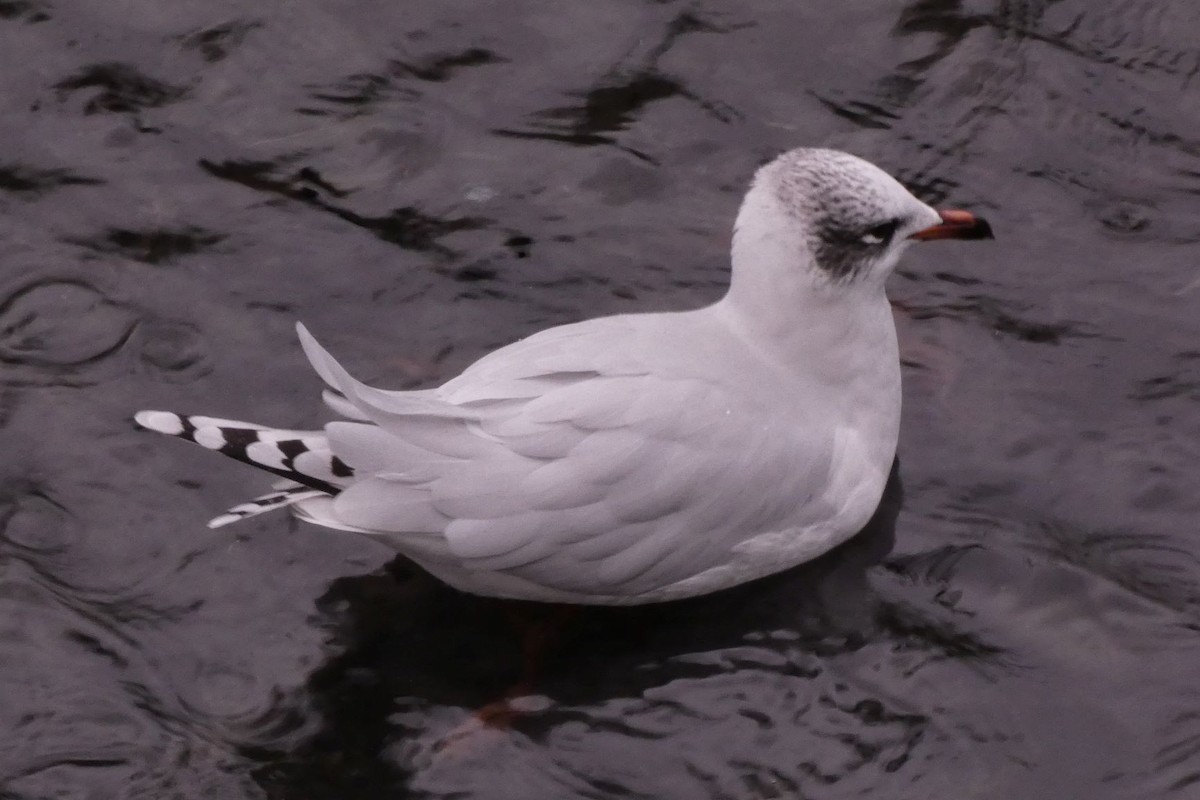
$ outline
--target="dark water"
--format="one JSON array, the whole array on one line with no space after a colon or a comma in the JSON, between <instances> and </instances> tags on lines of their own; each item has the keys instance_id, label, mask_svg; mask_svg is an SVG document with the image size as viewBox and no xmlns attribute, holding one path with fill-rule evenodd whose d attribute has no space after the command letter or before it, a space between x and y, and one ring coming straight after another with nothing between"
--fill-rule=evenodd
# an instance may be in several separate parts
<instances>
[{"instance_id":1,"label":"dark water","mask_svg":"<svg viewBox=\"0 0 1200 800\"><path fill-rule=\"evenodd\" d=\"M420 2L286 3L0 0L0 798L1067 798L1198 798L1200 786L1200 21L1192 0L922 0L918 2ZM542 327L601 313L688 307L717 297L725 280L729 227L747 177L764 158L801 143L845 147L885 166L928 200L973 208L992 218L996 244L915 247L891 286L907 365L901 479L870 530L838 551L764 584L660 609L585 612L567 625L522 716L505 729L479 729L470 714L517 680L520 658L504 608L437 588L372 542L269 517L215 533L203 521L266 485L252 470L131 429L130 412L147 405L305 427L321 419L317 386L291 331L301 318L363 378L406 388L441 381L489 349Z\"/></svg>"}]
</instances>

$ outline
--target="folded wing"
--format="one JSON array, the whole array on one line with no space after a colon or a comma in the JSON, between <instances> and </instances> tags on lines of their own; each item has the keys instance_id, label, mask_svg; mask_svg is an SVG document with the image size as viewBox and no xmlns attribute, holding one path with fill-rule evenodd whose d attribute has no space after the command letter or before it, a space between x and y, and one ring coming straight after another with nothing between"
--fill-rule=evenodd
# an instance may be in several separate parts
<instances>
[{"instance_id":1,"label":"folded wing","mask_svg":"<svg viewBox=\"0 0 1200 800\"><path fill-rule=\"evenodd\" d=\"M427 559L442 559L469 570L499 572L565 592L636 594L680 581L727 561L730 550L756 533L802 526L830 514L819 493L830 470L828 443L810 441L802 419L781 418L754 399L764 388L697 374L684 364L644 363L638 353L664 351L643 346L655 330L631 328L630 317L556 328L492 353L439 389L423 392L386 392L355 381L304 331L301 340L317 371L363 421L334 422L325 428L332 451L355 471L355 481L330 501L328 512L345 527L382 534ZM742 377L754 370L743 365L733 372Z\"/></svg>"}]
</instances>

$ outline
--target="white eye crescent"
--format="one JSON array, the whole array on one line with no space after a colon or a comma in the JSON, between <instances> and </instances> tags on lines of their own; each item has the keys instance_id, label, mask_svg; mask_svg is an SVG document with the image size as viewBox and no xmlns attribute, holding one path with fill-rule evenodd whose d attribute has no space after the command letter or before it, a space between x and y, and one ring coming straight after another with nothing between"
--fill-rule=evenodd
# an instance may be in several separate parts
<instances>
[{"instance_id":1,"label":"white eye crescent","mask_svg":"<svg viewBox=\"0 0 1200 800\"><path fill-rule=\"evenodd\" d=\"M889 243L898 228L900 224L900 220L894 219L881 224L876 225L862 233L859 240L861 243L870 246L876 246Z\"/></svg>"}]
</instances>

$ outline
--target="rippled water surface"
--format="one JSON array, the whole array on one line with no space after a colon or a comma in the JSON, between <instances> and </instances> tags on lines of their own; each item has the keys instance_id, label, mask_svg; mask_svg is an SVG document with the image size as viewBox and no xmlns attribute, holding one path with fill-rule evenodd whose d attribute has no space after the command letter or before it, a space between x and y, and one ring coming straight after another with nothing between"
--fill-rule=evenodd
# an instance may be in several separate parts
<instances>
[{"instance_id":1,"label":"rippled water surface","mask_svg":"<svg viewBox=\"0 0 1200 800\"><path fill-rule=\"evenodd\" d=\"M89 798L1196 798L1200 788L1200 19L1191 0L857 0L848 3L426 0L312 3L0 0L0 799ZM871 528L839 550L785 575L723 595L648 610L585 610L565 624L519 717L485 729L471 716L521 677L509 608L441 589L375 543L269 516L213 533L203 522L267 485L253 470L132 429L132 410L158 406L302 427L322 420L317 386L291 331L301 318L363 378L405 388L438 383L490 349L548 325L603 313L691 307L718 297L726 278L729 230L743 187L757 163L799 143L844 147L883 165L925 199L985 212L998 232L996 243L914 247L891 286L905 360L905 410L899 478Z\"/></svg>"}]
</instances>

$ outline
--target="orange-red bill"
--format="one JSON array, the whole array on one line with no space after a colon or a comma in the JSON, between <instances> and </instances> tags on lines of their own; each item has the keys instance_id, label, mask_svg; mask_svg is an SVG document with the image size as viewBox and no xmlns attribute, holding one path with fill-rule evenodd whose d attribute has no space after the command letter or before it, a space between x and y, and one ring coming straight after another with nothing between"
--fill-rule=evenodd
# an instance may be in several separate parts
<instances>
[{"instance_id":1,"label":"orange-red bill","mask_svg":"<svg viewBox=\"0 0 1200 800\"><path fill-rule=\"evenodd\" d=\"M973 240L994 238L990 224L984 219L966 211L952 209L938 210L942 223L921 230L911 234L910 238L919 240L954 239Z\"/></svg>"}]
</instances>

